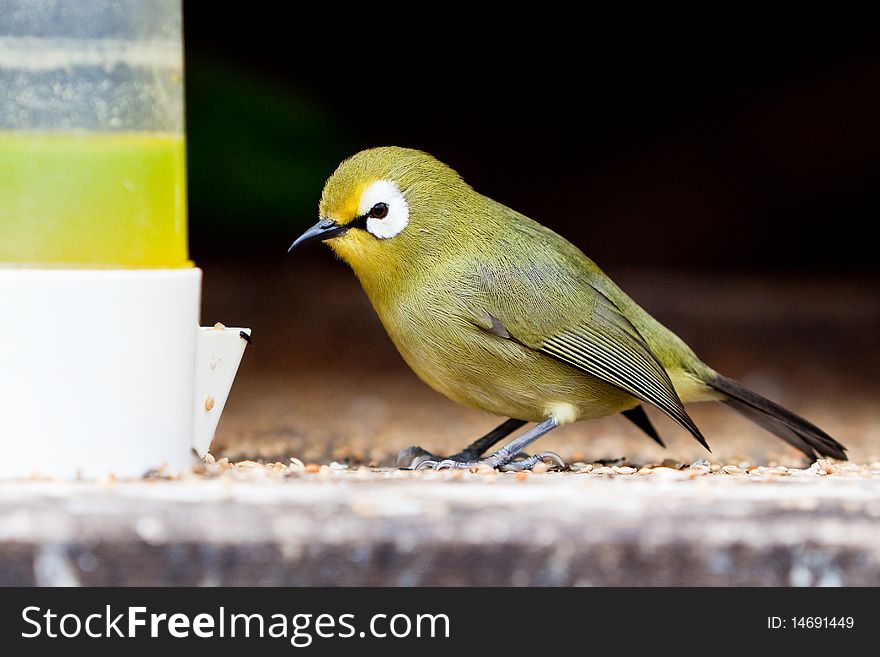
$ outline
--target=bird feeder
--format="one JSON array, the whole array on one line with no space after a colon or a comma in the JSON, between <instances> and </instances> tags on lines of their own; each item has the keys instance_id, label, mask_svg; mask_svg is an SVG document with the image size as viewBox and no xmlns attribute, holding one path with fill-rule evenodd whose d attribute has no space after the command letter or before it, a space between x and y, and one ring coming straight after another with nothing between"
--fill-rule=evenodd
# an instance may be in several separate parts
<instances>
[{"instance_id":1,"label":"bird feeder","mask_svg":"<svg viewBox=\"0 0 880 657\"><path fill-rule=\"evenodd\" d=\"M61 477L140 476L152 470L172 474L191 468L193 447L202 454L207 451L246 344L248 329L198 328L202 272L188 259L180 0L0 0L0 453L0 478L39 475Z\"/></svg>"}]
</instances>

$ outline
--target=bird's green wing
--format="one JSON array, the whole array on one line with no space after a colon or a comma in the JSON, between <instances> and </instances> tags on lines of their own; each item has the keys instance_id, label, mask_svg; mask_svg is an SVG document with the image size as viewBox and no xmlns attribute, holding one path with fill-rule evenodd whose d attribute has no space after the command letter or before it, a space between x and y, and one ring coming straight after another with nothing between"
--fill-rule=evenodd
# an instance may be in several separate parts
<instances>
[{"instance_id":1,"label":"bird's green wing","mask_svg":"<svg viewBox=\"0 0 880 657\"><path fill-rule=\"evenodd\" d=\"M537 269L532 263L508 263L504 267L479 266L479 310L473 322L502 339L512 339L530 348L548 355L621 389L642 401L654 405L686 429L708 449L705 439L684 408L666 371L634 326L609 299L592 286L587 278L564 262L548 263L546 259Z\"/></svg>"},{"instance_id":2,"label":"bird's green wing","mask_svg":"<svg viewBox=\"0 0 880 657\"><path fill-rule=\"evenodd\" d=\"M597 293L591 321L580 321L547 337L537 346L538 350L618 387L639 399L657 407L685 428L702 444L708 449L708 445L698 428L685 410L666 371L634 328L609 301Z\"/></svg>"}]
</instances>

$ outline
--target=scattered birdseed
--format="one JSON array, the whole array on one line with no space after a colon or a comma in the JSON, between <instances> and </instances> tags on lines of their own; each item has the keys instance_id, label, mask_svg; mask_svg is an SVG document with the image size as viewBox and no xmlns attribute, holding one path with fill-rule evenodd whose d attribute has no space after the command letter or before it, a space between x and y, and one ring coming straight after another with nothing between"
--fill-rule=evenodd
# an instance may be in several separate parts
<instances>
[{"instance_id":1,"label":"scattered birdseed","mask_svg":"<svg viewBox=\"0 0 880 657\"><path fill-rule=\"evenodd\" d=\"M828 475L837 473L837 467L828 460L826 459L818 459L810 468L818 475Z\"/></svg>"},{"instance_id":2,"label":"scattered birdseed","mask_svg":"<svg viewBox=\"0 0 880 657\"><path fill-rule=\"evenodd\" d=\"M549 471L550 467L547 463L542 461L537 463L533 466L531 471L536 474L543 474Z\"/></svg>"},{"instance_id":3,"label":"scattered birdseed","mask_svg":"<svg viewBox=\"0 0 880 657\"><path fill-rule=\"evenodd\" d=\"M880 477L880 462L861 464L821 459L807 467L795 468L779 465L749 465L747 469L735 464L710 463L704 460L688 464L668 460L669 466L650 463L640 466L580 462L582 466L561 472L553 470L545 463L539 463L533 470L513 473L512 480L523 481L534 475L541 481L546 477L562 477L589 474L598 475L596 479L638 479L646 477L685 484L689 481L720 477L746 484L750 481L760 482L832 477L859 479ZM332 461L326 464L311 462L306 464L297 456L289 456L286 461L271 459L262 460L250 459L231 462L228 457L216 458L211 454L206 454L203 460L196 465L191 476L209 478L225 476L254 479L299 481L302 473L317 475L318 480L332 480L347 476L370 481L387 478L439 479L452 481L477 478L489 484L503 482L509 479L491 467L482 464L466 470L461 469L410 471L387 467L378 467L374 464L355 464ZM111 485L116 479L109 477L103 481Z\"/></svg>"},{"instance_id":4,"label":"scattered birdseed","mask_svg":"<svg viewBox=\"0 0 880 657\"><path fill-rule=\"evenodd\" d=\"M653 477L656 477L668 479L678 479L682 477L681 471L675 468L663 466L664 467L658 467L653 469L652 474Z\"/></svg>"}]
</instances>

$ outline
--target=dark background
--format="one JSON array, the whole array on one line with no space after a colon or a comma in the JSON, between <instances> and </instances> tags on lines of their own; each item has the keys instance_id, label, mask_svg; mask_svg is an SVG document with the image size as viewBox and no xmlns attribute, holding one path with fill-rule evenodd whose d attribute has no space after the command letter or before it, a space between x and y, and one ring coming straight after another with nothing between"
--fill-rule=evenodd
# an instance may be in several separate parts
<instances>
[{"instance_id":1,"label":"dark background","mask_svg":"<svg viewBox=\"0 0 880 657\"><path fill-rule=\"evenodd\" d=\"M395 144L425 149L457 169L476 189L564 233L601 264L726 269L876 271L874 244L862 232L880 216L876 182L880 149L880 71L877 22L863 17L840 20L822 17L806 26L789 17L770 25L765 15L739 23L707 17L648 22L644 28L579 19L532 17L516 28L476 24L468 14L441 17L400 14L391 8L346 22L341 7L311 18L291 16L289 3L249 2L247 9L224 3L185 2L191 245L196 262L216 257L280 259L292 238L314 221L322 184L342 158L368 146Z\"/></svg>"},{"instance_id":2,"label":"dark background","mask_svg":"<svg viewBox=\"0 0 880 657\"><path fill-rule=\"evenodd\" d=\"M351 272L321 245L286 254L291 240L317 220L317 205L324 182L342 159L365 147L392 144L422 148L454 167L478 190L565 234L601 265L639 304L686 340L707 363L814 421L850 447L854 460L880 459L876 373L880 365L880 289L874 242L865 232L880 216L876 182L880 149L880 54L878 21L860 15L847 18L752 15L647 15L634 8L622 23L581 15L527 13L437 5L351 7L258 2L245 5L187 1L185 5L191 240L192 259L205 270L202 322L252 327L254 343L245 357L214 445L215 454L237 457L392 462L398 450L415 443L452 452L498 423L495 417L457 406L421 384L398 356ZM706 451L659 414L649 410L671 449L664 452L618 417L564 427L542 442L570 459L626 456L636 462L702 458ZM722 407L709 404L689 408L721 460L798 463L799 455Z\"/></svg>"}]
</instances>

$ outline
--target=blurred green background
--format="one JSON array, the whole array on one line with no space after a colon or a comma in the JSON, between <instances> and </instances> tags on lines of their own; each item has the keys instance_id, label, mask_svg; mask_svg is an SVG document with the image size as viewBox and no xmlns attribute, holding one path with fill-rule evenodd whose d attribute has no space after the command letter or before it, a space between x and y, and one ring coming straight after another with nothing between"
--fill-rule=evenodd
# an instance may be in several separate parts
<instances>
[{"instance_id":1,"label":"blurred green background","mask_svg":"<svg viewBox=\"0 0 880 657\"><path fill-rule=\"evenodd\" d=\"M252 233L267 230L276 235L282 229L291 234L315 217L317 200L323 181L346 151L347 139L330 107L323 106L319 99L309 97L300 89L277 80L255 77L231 59L187 52L187 117L189 194L192 249L194 253L231 250L243 243L247 246L269 242Z\"/></svg>"}]
</instances>

